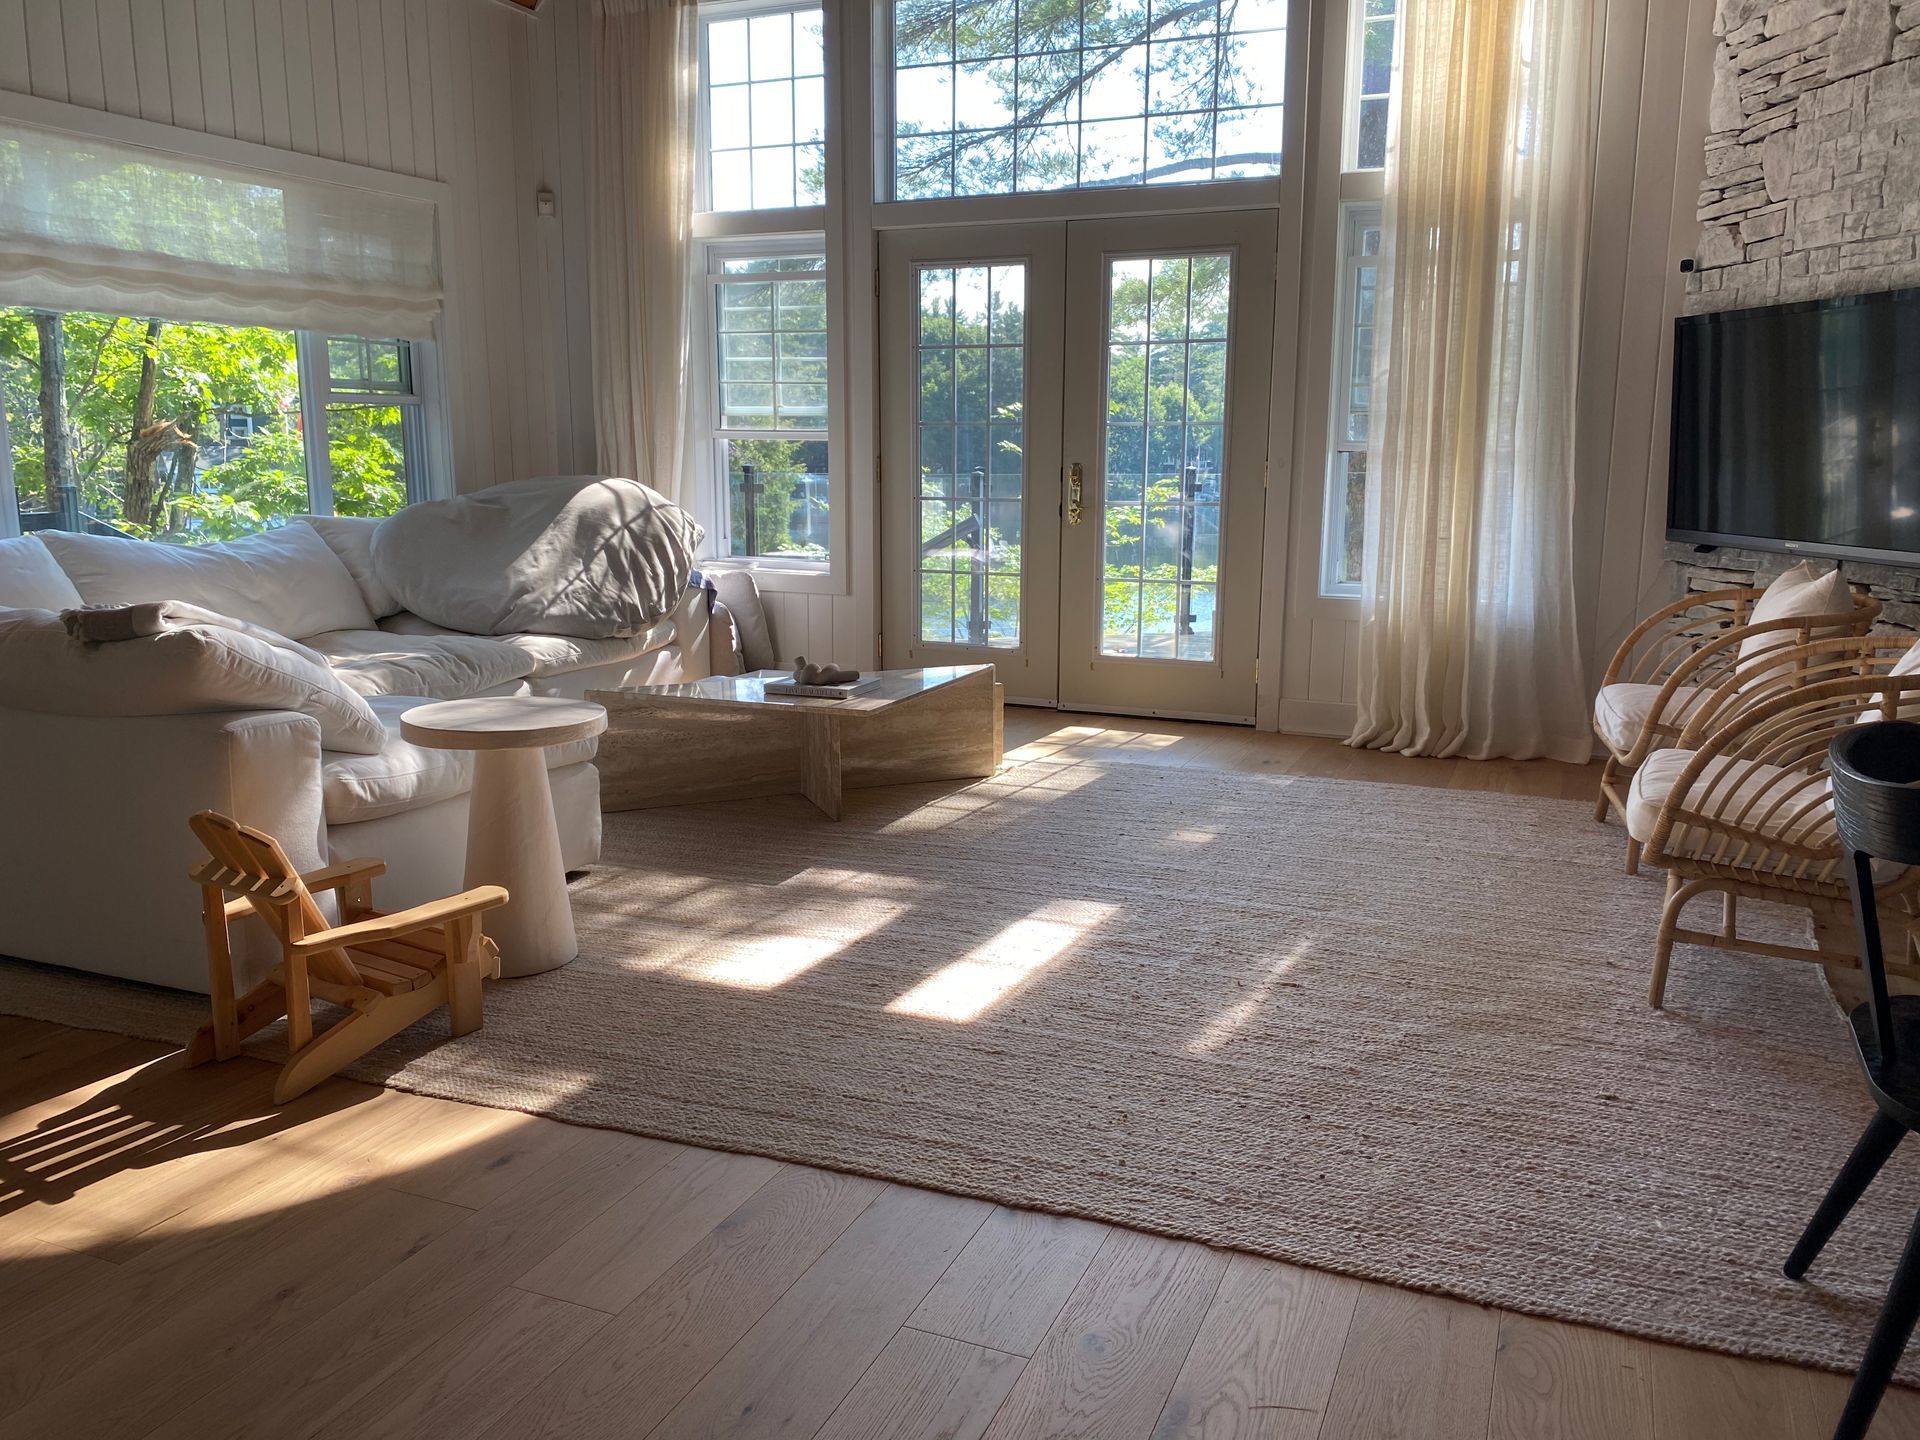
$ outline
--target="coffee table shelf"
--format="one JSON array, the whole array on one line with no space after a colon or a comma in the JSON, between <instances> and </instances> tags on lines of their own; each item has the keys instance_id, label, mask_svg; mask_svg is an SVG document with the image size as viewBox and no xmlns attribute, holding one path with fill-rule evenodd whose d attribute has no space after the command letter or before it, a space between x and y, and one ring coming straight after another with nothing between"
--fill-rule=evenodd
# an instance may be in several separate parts
<instances>
[{"instance_id":1,"label":"coffee table shelf","mask_svg":"<svg viewBox=\"0 0 1920 1440\"><path fill-rule=\"evenodd\" d=\"M609 725L598 754L603 809L612 811L792 793L804 794L829 818L838 820L846 789L989 776L998 768L1002 749L1002 695L990 664L878 672L878 688L845 701L766 695L766 682L787 678L783 671L764 671L677 684L589 692L588 699L606 707Z\"/></svg>"}]
</instances>

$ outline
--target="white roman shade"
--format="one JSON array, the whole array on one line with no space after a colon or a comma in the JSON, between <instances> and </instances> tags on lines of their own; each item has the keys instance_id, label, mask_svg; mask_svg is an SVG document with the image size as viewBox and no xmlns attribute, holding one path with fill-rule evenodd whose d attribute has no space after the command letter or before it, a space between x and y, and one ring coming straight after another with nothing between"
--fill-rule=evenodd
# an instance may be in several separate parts
<instances>
[{"instance_id":1,"label":"white roman shade","mask_svg":"<svg viewBox=\"0 0 1920 1440\"><path fill-rule=\"evenodd\" d=\"M441 306L435 207L430 199L228 164L0 118L0 305L253 325L385 338L428 339Z\"/></svg>"}]
</instances>

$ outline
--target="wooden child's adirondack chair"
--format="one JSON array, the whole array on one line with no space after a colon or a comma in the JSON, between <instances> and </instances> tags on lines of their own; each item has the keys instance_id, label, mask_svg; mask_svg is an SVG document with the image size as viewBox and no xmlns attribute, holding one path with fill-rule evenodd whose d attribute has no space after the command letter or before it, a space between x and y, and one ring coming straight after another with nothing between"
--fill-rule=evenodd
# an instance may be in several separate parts
<instances>
[{"instance_id":1,"label":"wooden child's adirondack chair","mask_svg":"<svg viewBox=\"0 0 1920 1440\"><path fill-rule=\"evenodd\" d=\"M208 945L212 1017L189 1045L188 1065L233 1057L246 1036L287 1015L290 1056L275 1085L274 1102L289 1101L444 1003L455 1037L482 1025L482 980L499 976L498 949L481 933L480 913L507 903L507 891L487 885L391 915L372 907L370 882L386 869L380 860L353 859L300 876L274 837L207 810L188 822L211 856L190 873L200 886ZM250 911L260 916L281 943L283 958L266 979L236 1002L227 924ZM316 996L348 1008L348 1016L315 1036L310 1001ZM315 891L339 891L343 922L332 927L312 898Z\"/></svg>"}]
</instances>

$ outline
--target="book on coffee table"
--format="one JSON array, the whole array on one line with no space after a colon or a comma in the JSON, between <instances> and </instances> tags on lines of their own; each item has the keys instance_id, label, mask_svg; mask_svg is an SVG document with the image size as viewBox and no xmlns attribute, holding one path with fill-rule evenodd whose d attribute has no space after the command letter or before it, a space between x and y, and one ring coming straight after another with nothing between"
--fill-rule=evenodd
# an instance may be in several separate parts
<instances>
[{"instance_id":1,"label":"book on coffee table","mask_svg":"<svg viewBox=\"0 0 1920 1440\"><path fill-rule=\"evenodd\" d=\"M769 680L764 685L764 694L771 696L844 700L872 692L884 682L881 676L868 676L843 684L807 684L789 679Z\"/></svg>"}]
</instances>

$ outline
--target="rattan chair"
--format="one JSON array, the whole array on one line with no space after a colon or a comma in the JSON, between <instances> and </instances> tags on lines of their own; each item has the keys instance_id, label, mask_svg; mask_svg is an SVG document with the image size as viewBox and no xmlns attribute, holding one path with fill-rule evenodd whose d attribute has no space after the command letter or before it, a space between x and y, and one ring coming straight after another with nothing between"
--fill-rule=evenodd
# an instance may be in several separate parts
<instances>
[{"instance_id":1,"label":"rattan chair","mask_svg":"<svg viewBox=\"0 0 1920 1440\"><path fill-rule=\"evenodd\" d=\"M1765 590L1751 587L1695 593L1656 612L1631 631L1614 655L1595 700L1593 728L1607 750L1595 810L1596 821L1627 814L1627 785L1650 753L1675 745L1702 703L1743 664L1742 650L1753 637L1776 634L1783 649L1831 636L1864 636L1880 613L1880 601L1856 592L1849 612L1784 618L1755 624L1748 619ZM1641 842L1629 836L1626 869L1636 874L1642 854Z\"/></svg>"},{"instance_id":2,"label":"rattan chair","mask_svg":"<svg viewBox=\"0 0 1920 1440\"><path fill-rule=\"evenodd\" d=\"M1904 642L1865 638L1811 643L1780 652L1771 662L1786 669L1798 666L1799 683L1743 693L1735 676L1714 687L1681 732L1676 747L1648 755L1629 788L1625 810L1630 833L1643 840L1644 863L1668 869L1667 888L1650 986L1650 1003L1660 1008L1675 942L1852 967L1858 963L1844 853L1834 827L1827 754L1833 740L1866 717L1897 719L1920 717L1920 675L1891 676L1886 672L1910 647ZM1888 935L1888 972L1920 980L1914 954L1915 892L1920 870L1886 866L1875 891ZM1739 934L1737 902L1741 897L1802 907L1812 918L1815 943L1809 948ZM1722 896L1722 924L1717 931L1695 930L1680 923L1687 905L1709 892Z\"/></svg>"}]
</instances>

